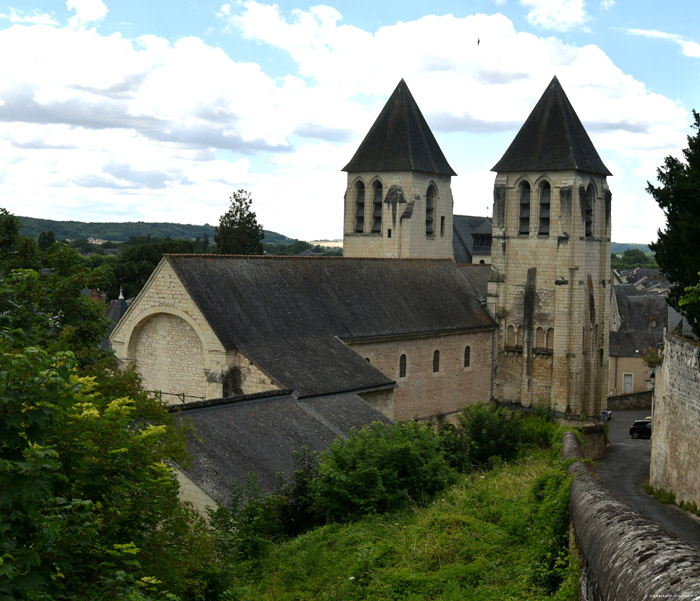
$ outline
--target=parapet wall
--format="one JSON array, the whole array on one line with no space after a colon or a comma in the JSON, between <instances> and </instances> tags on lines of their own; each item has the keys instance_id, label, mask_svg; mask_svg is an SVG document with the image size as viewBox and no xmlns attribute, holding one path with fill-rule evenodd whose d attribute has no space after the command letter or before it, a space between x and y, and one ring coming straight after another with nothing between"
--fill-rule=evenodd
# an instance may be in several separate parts
<instances>
[{"instance_id":1,"label":"parapet wall","mask_svg":"<svg viewBox=\"0 0 700 601\"><path fill-rule=\"evenodd\" d=\"M700 553L691 545L675 537L612 494L582 460L583 456L573 433L565 433L563 441L563 454L565 459L577 459L569 468L569 473L575 475L571 485L570 512L581 563L580 600L585 601L635 601L658 598L700 599Z\"/></svg>"},{"instance_id":2,"label":"parapet wall","mask_svg":"<svg viewBox=\"0 0 700 601\"><path fill-rule=\"evenodd\" d=\"M693 502L700 507L700 410L700 344L669 333L665 339L663 362L661 369L657 371L653 421L653 430L650 467L650 483L653 487L673 491L677 501Z\"/></svg>"}]
</instances>

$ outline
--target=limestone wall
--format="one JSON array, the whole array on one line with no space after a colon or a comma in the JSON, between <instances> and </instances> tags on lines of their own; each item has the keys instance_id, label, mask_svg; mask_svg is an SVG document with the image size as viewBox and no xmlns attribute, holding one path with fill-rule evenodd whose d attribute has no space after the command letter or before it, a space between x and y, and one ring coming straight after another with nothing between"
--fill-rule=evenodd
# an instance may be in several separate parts
<instances>
[{"instance_id":1,"label":"limestone wall","mask_svg":"<svg viewBox=\"0 0 700 601\"><path fill-rule=\"evenodd\" d=\"M581 564L580 599L584 601L638 601L642 599L667 598L700 599L700 553L691 545L675 537L612 494L583 461L577 461L569 467L569 473L574 475L571 487L570 510L574 533ZM574 434L568 433L564 437L563 455L565 459L583 459Z\"/></svg>"},{"instance_id":2,"label":"limestone wall","mask_svg":"<svg viewBox=\"0 0 700 601\"><path fill-rule=\"evenodd\" d=\"M402 172L365 172L348 174L348 184L345 196L343 256L348 257L437 258L453 258L452 234L453 230L453 202L449 176L406 171ZM373 232L374 218L374 182L379 182L382 187L382 219L380 232ZM426 194L430 185L435 186L436 194L433 210L433 234L426 235ZM364 211L362 232L357 232L357 184L364 183Z\"/></svg>"},{"instance_id":3,"label":"limestone wall","mask_svg":"<svg viewBox=\"0 0 700 601\"><path fill-rule=\"evenodd\" d=\"M488 401L491 395L491 363L492 331L479 332L374 342L348 342L352 349L365 358L386 375L397 382L393 403L393 419L399 420L453 413L472 403ZM401 376L401 355L406 356L406 376ZM438 371L434 371L434 352L439 351L439 362ZM464 367L465 349L469 346L469 367Z\"/></svg>"},{"instance_id":4,"label":"limestone wall","mask_svg":"<svg viewBox=\"0 0 700 601\"><path fill-rule=\"evenodd\" d=\"M496 398L505 402L518 402L525 406L551 402L557 410L596 416L604 406L608 391L608 341L610 294L609 277L610 235L610 195L605 178L569 171L542 174L535 172L498 174L495 181L492 257L492 270L488 287L489 307L498 320ZM541 225L545 207L540 204L540 195L546 183L550 185L548 229ZM527 227L521 202L521 188L526 182L531 189ZM551 356L543 355L538 332L551 332L552 340L547 334L544 348ZM586 218L585 207L589 200L592 213ZM591 219L590 232L586 234L585 223L587 218ZM588 189L592 197L587 200Z\"/></svg>"},{"instance_id":5,"label":"limestone wall","mask_svg":"<svg viewBox=\"0 0 700 601\"><path fill-rule=\"evenodd\" d=\"M657 372L654 400L653 429L650 469L650 482L652 486L669 490L675 493L677 501L693 502L700 507L700 420L700 344L679 337L669 333L665 339L663 365Z\"/></svg>"}]
</instances>

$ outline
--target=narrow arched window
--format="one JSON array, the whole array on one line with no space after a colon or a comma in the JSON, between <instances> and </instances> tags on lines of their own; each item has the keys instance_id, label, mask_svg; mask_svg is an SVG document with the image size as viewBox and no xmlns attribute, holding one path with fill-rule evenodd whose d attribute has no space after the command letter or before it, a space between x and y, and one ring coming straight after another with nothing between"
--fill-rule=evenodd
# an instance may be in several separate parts
<instances>
[{"instance_id":1,"label":"narrow arched window","mask_svg":"<svg viewBox=\"0 0 700 601\"><path fill-rule=\"evenodd\" d=\"M551 350L553 349L554 345L554 329L550 327L547 331L546 338L546 347Z\"/></svg>"},{"instance_id":2,"label":"narrow arched window","mask_svg":"<svg viewBox=\"0 0 700 601\"><path fill-rule=\"evenodd\" d=\"M433 356L433 372L439 372L440 366L440 354L439 350L435 350Z\"/></svg>"},{"instance_id":3,"label":"narrow arched window","mask_svg":"<svg viewBox=\"0 0 700 601\"><path fill-rule=\"evenodd\" d=\"M363 182L357 182L355 186L355 204L356 208L355 215L355 233L362 233L364 229L364 207L365 187Z\"/></svg>"},{"instance_id":4,"label":"narrow arched window","mask_svg":"<svg viewBox=\"0 0 700 601\"><path fill-rule=\"evenodd\" d=\"M588 188L586 189L585 202L584 218L585 224L585 236L589 237L593 236L593 210L594 194L594 190L593 186L589 184Z\"/></svg>"},{"instance_id":5,"label":"narrow arched window","mask_svg":"<svg viewBox=\"0 0 700 601\"><path fill-rule=\"evenodd\" d=\"M407 355L403 354L400 356L399 367L399 377L404 378L402 377L406 377L406 356Z\"/></svg>"},{"instance_id":6,"label":"narrow arched window","mask_svg":"<svg viewBox=\"0 0 700 601\"><path fill-rule=\"evenodd\" d=\"M551 188L549 183L545 181L540 185L540 203L539 226L539 235L549 235L550 231L550 210Z\"/></svg>"},{"instance_id":7,"label":"narrow arched window","mask_svg":"<svg viewBox=\"0 0 700 601\"><path fill-rule=\"evenodd\" d=\"M465 368L470 367L470 358L471 360L470 354L471 356L470 346L466 346L464 352L464 366Z\"/></svg>"},{"instance_id":8,"label":"narrow arched window","mask_svg":"<svg viewBox=\"0 0 700 601\"><path fill-rule=\"evenodd\" d=\"M436 202L436 191L435 186L431 184L428 188L426 196L426 235L432 235L434 231L433 224L434 218L434 214Z\"/></svg>"},{"instance_id":9,"label":"narrow arched window","mask_svg":"<svg viewBox=\"0 0 700 601\"><path fill-rule=\"evenodd\" d=\"M375 181L373 185L373 220L372 233L380 233L382 230L382 195L383 189L382 185L379 181Z\"/></svg>"},{"instance_id":10,"label":"narrow arched window","mask_svg":"<svg viewBox=\"0 0 700 601\"><path fill-rule=\"evenodd\" d=\"M524 331L522 326L519 326L517 330L516 346L521 347L525 346L524 345Z\"/></svg>"},{"instance_id":11,"label":"narrow arched window","mask_svg":"<svg viewBox=\"0 0 700 601\"><path fill-rule=\"evenodd\" d=\"M528 182L522 182L520 185L520 197L519 226L518 233L520 234L529 235L530 216L530 186Z\"/></svg>"},{"instance_id":12,"label":"narrow arched window","mask_svg":"<svg viewBox=\"0 0 700 601\"><path fill-rule=\"evenodd\" d=\"M545 336L544 329L540 327L539 326L536 330L536 342L535 346L538 348L543 348L545 345Z\"/></svg>"},{"instance_id":13,"label":"narrow arched window","mask_svg":"<svg viewBox=\"0 0 700 601\"><path fill-rule=\"evenodd\" d=\"M514 347L516 343L515 334L515 329L513 325L509 325L507 329L507 346L510 347Z\"/></svg>"}]
</instances>

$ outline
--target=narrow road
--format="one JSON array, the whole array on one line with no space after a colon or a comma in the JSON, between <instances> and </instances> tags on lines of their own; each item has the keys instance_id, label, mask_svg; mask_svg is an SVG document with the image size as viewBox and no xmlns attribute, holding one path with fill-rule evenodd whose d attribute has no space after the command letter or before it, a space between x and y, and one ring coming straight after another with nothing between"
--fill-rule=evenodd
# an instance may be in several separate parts
<instances>
[{"instance_id":1,"label":"narrow road","mask_svg":"<svg viewBox=\"0 0 700 601\"><path fill-rule=\"evenodd\" d=\"M645 493L642 486L649 477L650 454L651 444L649 439L632 439L629 434L629 426L636 420L648 416L648 411L631 410L614 412L610 424L610 440L605 459L596 465L595 470L601 480L614 494L673 534L690 543L700 550L700 518L671 505L661 503Z\"/></svg>"}]
</instances>

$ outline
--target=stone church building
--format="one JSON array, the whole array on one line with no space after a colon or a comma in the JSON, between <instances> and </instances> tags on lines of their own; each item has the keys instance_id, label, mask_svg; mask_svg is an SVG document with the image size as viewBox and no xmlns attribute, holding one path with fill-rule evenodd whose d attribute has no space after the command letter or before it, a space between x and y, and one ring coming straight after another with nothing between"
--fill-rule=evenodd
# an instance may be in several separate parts
<instances>
[{"instance_id":1,"label":"stone church building","mask_svg":"<svg viewBox=\"0 0 700 601\"><path fill-rule=\"evenodd\" d=\"M247 399L278 395L302 402L342 398L364 403L391 420L454 414L468 404L491 399L525 405L550 405L562 412L597 415L604 406L607 392L610 231L610 194L605 178L609 174L555 77L496 167L491 265L457 264L454 259L451 178L454 174L403 79L399 84L350 162L345 167L344 258L201 255L166 255L110 335L111 345L123 365L135 365L147 389L160 391L171 402L228 398ZM309 413L321 419L318 407Z\"/></svg>"}]
</instances>

